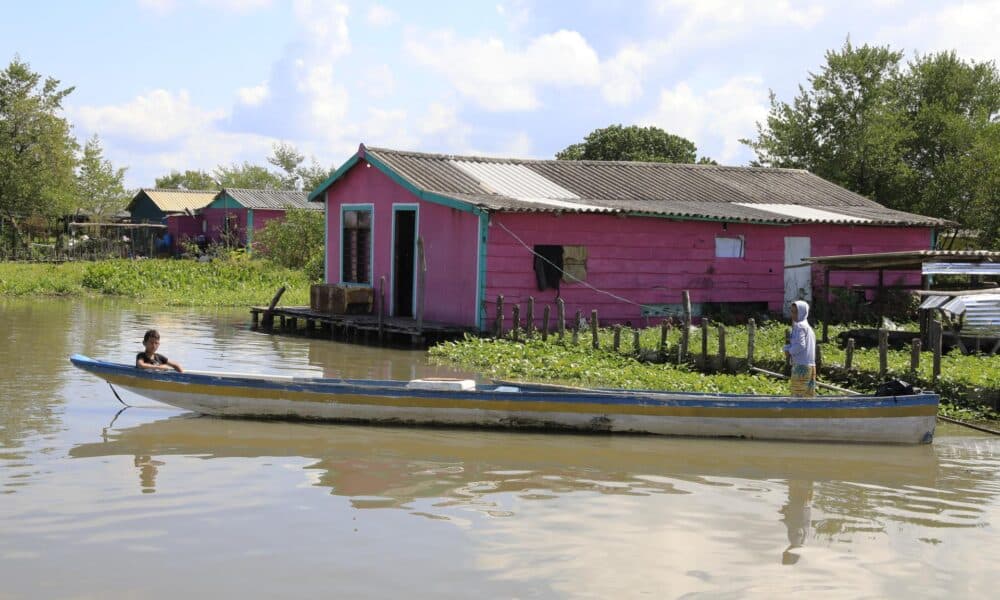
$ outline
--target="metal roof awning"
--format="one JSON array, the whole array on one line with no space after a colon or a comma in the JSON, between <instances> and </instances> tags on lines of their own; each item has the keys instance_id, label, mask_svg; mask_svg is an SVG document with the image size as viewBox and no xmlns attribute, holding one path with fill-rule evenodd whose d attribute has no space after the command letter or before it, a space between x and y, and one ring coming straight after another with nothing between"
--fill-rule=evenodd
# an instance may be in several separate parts
<instances>
[{"instance_id":1,"label":"metal roof awning","mask_svg":"<svg viewBox=\"0 0 1000 600\"><path fill-rule=\"evenodd\" d=\"M1000 263L1000 252L977 250L948 251L942 250L919 250L909 251L813 257L805 258L809 262L833 270L914 270L923 269L925 264L945 262L964 265L979 264Z\"/></svg>"},{"instance_id":2,"label":"metal roof awning","mask_svg":"<svg viewBox=\"0 0 1000 600\"><path fill-rule=\"evenodd\" d=\"M1000 275L1000 263L979 263L957 262L932 262L922 264L922 275Z\"/></svg>"}]
</instances>

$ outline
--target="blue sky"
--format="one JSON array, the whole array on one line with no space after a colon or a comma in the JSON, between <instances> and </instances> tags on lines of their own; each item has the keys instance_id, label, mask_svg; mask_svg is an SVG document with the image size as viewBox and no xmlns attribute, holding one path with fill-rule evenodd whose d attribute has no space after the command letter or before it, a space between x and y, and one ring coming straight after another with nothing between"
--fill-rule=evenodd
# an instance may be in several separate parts
<instances>
[{"instance_id":1,"label":"blue sky","mask_svg":"<svg viewBox=\"0 0 1000 600\"><path fill-rule=\"evenodd\" d=\"M595 129L614 123L655 125L693 140L701 153L726 164L747 164L752 154L736 140L755 134L755 124L767 115L769 89L785 101L823 64L825 51L842 46L848 34L853 42L889 45L910 55L952 49L964 58L982 61L1000 58L1000 2L757 0L637 0L622 4L591 0L504 0L489 2L354 2L347 0L94 0L86 2L9 2L0 25L0 61L19 56L35 70L76 88L66 101L66 114L80 140L97 133L115 166L128 166L128 186L148 186L172 169L205 169L246 160L262 164L276 142L289 142L324 166L340 165L360 144L436 152L546 158Z\"/></svg>"}]
</instances>

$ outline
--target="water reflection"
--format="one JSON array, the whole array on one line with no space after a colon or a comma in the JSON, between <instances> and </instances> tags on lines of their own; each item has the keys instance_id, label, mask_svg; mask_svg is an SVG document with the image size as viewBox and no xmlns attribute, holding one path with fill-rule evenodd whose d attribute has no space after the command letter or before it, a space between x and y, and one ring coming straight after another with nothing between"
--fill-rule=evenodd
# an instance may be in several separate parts
<instances>
[{"instance_id":1,"label":"water reflection","mask_svg":"<svg viewBox=\"0 0 1000 600\"><path fill-rule=\"evenodd\" d=\"M72 458L132 456L142 492L157 491L157 469L170 469L170 455L218 458L306 457L305 475L312 484L349 499L355 508L398 508L437 518L447 518L453 507L466 507L491 516L514 516L502 498L513 496L520 500L543 501L578 493L620 496L705 493L706 488L719 486L770 492L776 489L785 497L775 509L789 542L779 558L782 564L796 564L800 549L816 538L831 540L848 533L883 531L890 522L915 523L937 527L967 527L983 525L983 506L999 492L994 472L954 468L955 462L966 459L962 446L885 447L652 438L522 434L502 432L389 428L240 421L188 416L181 416L106 432L104 441L78 445L69 452ZM817 524L811 515L814 506L821 507L825 518Z\"/></svg>"}]
</instances>

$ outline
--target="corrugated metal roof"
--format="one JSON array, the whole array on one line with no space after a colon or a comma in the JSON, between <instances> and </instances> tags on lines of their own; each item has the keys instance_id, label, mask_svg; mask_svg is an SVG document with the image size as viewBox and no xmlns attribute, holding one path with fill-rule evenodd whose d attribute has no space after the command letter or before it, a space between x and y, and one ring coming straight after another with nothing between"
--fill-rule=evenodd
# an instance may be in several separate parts
<instances>
[{"instance_id":1,"label":"corrugated metal roof","mask_svg":"<svg viewBox=\"0 0 1000 600\"><path fill-rule=\"evenodd\" d=\"M830 210L819 209L814 207L791 204L752 204L736 203L741 205L785 216L810 220L834 222L832 221L838 221L856 223L870 223L872 219L847 215Z\"/></svg>"},{"instance_id":2,"label":"corrugated metal roof","mask_svg":"<svg viewBox=\"0 0 1000 600\"><path fill-rule=\"evenodd\" d=\"M315 210L322 210L322 206L314 204L308 202L308 193L300 191L224 188L221 193L227 194L246 208L255 209L264 209L281 210L291 208L301 208Z\"/></svg>"},{"instance_id":3,"label":"corrugated metal roof","mask_svg":"<svg viewBox=\"0 0 1000 600\"><path fill-rule=\"evenodd\" d=\"M188 209L192 211L202 208L212 202L219 191L186 190L174 189L141 189L129 206L130 211L132 205L141 194L146 194L161 211L169 213L183 212Z\"/></svg>"},{"instance_id":4,"label":"corrugated metal roof","mask_svg":"<svg viewBox=\"0 0 1000 600\"><path fill-rule=\"evenodd\" d=\"M922 275L1000 275L1000 263L995 263L983 262L979 263L957 262L930 262L922 264Z\"/></svg>"},{"instance_id":5,"label":"corrugated metal roof","mask_svg":"<svg viewBox=\"0 0 1000 600\"><path fill-rule=\"evenodd\" d=\"M528 160L419 153L380 148L361 149L418 189L492 210L538 212L615 212L767 223L853 223L857 224L947 226L949 221L888 209L866 198L802 170L657 163L540 160ZM781 212L774 207L812 207L813 211L786 209Z\"/></svg>"}]
</instances>

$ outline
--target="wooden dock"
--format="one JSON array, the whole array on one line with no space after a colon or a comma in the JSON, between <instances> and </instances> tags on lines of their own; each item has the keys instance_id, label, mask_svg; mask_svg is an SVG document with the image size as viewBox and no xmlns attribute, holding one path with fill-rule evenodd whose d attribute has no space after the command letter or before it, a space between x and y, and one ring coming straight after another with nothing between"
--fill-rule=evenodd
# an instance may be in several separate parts
<instances>
[{"instance_id":1,"label":"wooden dock","mask_svg":"<svg viewBox=\"0 0 1000 600\"><path fill-rule=\"evenodd\" d=\"M413 347L426 347L440 341L460 339L467 333L472 333L473 329L426 321L418 324L417 319L397 317L380 317L376 315L359 315L333 314L316 311L304 307L254 307L250 308L253 329L265 332L328 338L340 341L392 345L407 345Z\"/></svg>"}]
</instances>

